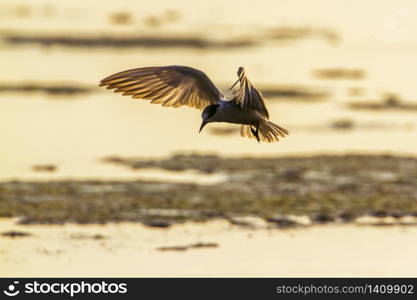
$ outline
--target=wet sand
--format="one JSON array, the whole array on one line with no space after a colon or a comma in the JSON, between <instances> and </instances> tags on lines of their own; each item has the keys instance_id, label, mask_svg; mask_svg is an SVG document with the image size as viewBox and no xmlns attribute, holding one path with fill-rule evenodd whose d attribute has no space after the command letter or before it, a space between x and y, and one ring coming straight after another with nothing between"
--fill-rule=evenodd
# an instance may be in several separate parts
<instances>
[{"instance_id":1,"label":"wet sand","mask_svg":"<svg viewBox=\"0 0 417 300\"><path fill-rule=\"evenodd\" d=\"M15 230L27 232L32 236L16 238L0 237L0 276L16 277L47 276L98 276L130 277L153 276L158 277L171 276L175 277L192 276L291 276L295 277L310 276L395 276L417 276L417 227L378 227L351 225L337 225L315 226L304 229L278 230L251 230L231 225L225 221L212 221L208 223L188 223L176 225L168 229L150 229L136 223L125 223L101 225L33 225L29 226L17 225L13 219L1 219L0 224L0 232ZM219 247L199 248L192 248L185 251L161 251L156 248L200 243L217 243Z\"/></svg>"}]
</instances>

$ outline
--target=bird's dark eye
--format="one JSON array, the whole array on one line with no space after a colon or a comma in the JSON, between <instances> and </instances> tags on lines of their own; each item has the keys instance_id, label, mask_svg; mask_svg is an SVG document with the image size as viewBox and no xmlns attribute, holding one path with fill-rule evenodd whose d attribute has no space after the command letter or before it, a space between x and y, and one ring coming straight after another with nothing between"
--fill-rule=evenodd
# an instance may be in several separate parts
<instances>
[{"instance_id":1,"label":"bird's dark eye","mask_svg":"<svg viewBox=\"0 0 417 300\"><path fill-rule=\"evenodd\" d=\"M217 104L212 105L208 106L205 110L207 115L207 119L211 118L216 112L219 105Z\"/></svg>"}]
</instances>

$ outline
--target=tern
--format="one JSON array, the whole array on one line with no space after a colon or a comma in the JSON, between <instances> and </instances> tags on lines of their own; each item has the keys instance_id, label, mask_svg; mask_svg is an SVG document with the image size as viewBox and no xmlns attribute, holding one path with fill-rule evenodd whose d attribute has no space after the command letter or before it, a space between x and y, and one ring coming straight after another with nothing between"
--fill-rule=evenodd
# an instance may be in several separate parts
<instances>
[{"instance_id":1,"label":"tern","mask_svg":"<svg viewBox=\"0 0 417 300\"><path fill-rule=\"evenodd\" d=\"M146 67L131 69L114 74L101 80L99 86L104 86L110 89L138 99L151 100L151 103L158 103L164 106L178 107L187 106L202 110L202 121L199 132L209 123L216 122L232 123L241 125L240 133L242 137L256 138L257 142L275 142L289 134L288 130L269 121L269 114L266 108L264 99L261 93L248 78L243 67L238 68L238 80L228 89L233 91L233 99L226 99L223 94L208 77L204 72L190 67L175 66ZM235 88L238 82L239 86Z\"/></svg>"}]
</instances>

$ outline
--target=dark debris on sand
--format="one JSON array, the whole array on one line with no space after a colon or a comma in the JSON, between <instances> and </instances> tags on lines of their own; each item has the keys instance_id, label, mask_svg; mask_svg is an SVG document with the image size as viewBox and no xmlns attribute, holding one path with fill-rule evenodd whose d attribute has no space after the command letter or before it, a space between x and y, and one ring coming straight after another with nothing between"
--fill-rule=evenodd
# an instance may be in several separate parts
<instances>
[{"instance_id":1,"label":"dark debris on sand","mask_svg":"<svg viewBox=\"0 0 417 300\"><path fill-rule=\"evenodd\" d=\"M293 101L297 100L302 101L319 101L326 100L330 97L330 92L328 89L320 88L315 88L307 86L280 86L270 87L266 86L264 87L260 86L259 88L264 96L268 98L275 99L290 99Z\"/></svg>"},{"instance_id":2,"label":"dark debris on sand","mask_svg":"<svg viewBox=\"0 0 417 300\"><path fill-rule=\"evenodd\" d=\"M354 69L334 68L331 68L327 69L317 69L313 70L313 73L315 77L322 79L340 79L357 80L361 80L365 78L366 77L366 73L364 70L360 69Z\"/></svg>"},{"instance_id":3,"label":"dark debris on sand","mask_svg":"<svg viewBox=\"0 0 417 300\"><path fill-rule=\"evenodd\" d=\"M93 90L92 88L59 84L28 83L15 84L11 83L0 83L0 93L23 93L21 92L27 93L42 92L48 94L56 96L71 96L87 94L92 92Z\"/></svg>"},{"instance_id":4,"label":"dark debris on sand","mask_svg":"<svg viewBox=\"0 0 417 300\"><path fill-rule=\"evenodd\" d=\"M203 242L200 242L196 243L187 245L171 246L164 246L156 248L156 250L161 251L183 251L191 249L196 249L211 248L215 248L219 247L219 244L217 243L207 242L209 243Z\"/></svg>"},{"instance_id":5,"label":"dark debris on sand","mask_svg":"<svg viewBox=\"0 0 417 300\"><path fill-rule=\"evenodd\" d=\"M401 99L398 95L394 94L387 94L381 100L373 101L353 101L348 104L349 108L357 110L390 110L411 111L417 111L417 104L412 102L408 102Z\"/></svg>"},{"instance_id":6,"label":"dark debris on sand","mask_svg":"<svg viewBox=\"0 0 417 300\"><path fill-rule=\"evenodd\" d=\"M1 236L5 237L16 238L27 237L32 235L31 233L22 231L12 230L10 231L3 232L2 231Z\"/></svg>"},{"instance_id":7,"label":"dark debris on sand","mask_svg":"<svg viewBox=\"0 0 417 300\"><path fill-rule=\"evenodd\" d=\"M145 48L186 48L209 49L207 48L221 49L251 47L257 45L254 41L246 39L239 39L223 41L216 41L199 36L186 36L182 37L178 36L116 36L110 35L94 36L78 35L76 36L62 35L27 34L22 33L2 33L3 39L6 43L14 45L29 45L52 46L100 48L130 48L134 47Z\"/></svg>"},{"instance_id":8,"label":"dark debris on sand","mask_svg":"<svg viewBox=\"0 0 417 300\"><path fill-rule=\"evenodd\" d=\"M50 164L46 164L42 165L33 165L32 167L32 171L37 172L53 172L57 171L58 167L56 165Z\"/></svg>"}]
</instances>

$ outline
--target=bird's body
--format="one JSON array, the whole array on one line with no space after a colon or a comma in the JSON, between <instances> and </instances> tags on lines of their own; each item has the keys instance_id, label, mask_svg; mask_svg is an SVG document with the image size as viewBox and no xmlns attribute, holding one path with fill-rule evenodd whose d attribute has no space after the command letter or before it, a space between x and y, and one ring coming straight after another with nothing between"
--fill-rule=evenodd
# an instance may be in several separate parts
<instances>
[{"instance_id":1,"label":"bird's body","mask_svg":"<svg viewBox=\"0 0 417 300\"><path fill-rule=\"evenodd\" d=\"M254 87L245 74L244 68L240 67L238 71L238 79L231 89L239 82L239 88L234 90L233 99L227 100L205 73L199 70L183 66L167 66L165 67L149 67L133 69L117 73L102 80L99 86L105 86L109 89L115 89L115 92L123 92L123 95L129 95L135 98L149 99L153 103L159 103L163 106L169 106L178 107L184 105L204 110L202 116L203 121L200 128L200 132L206 124L214 122L221 122L241 124L241 135L263 141L268 142L278 141L280 137L290 134L287 130L269 121L269 116L261 93Z\"/></svg>"},{"instance_id":2,"label":"bird's body","mask_svg":"<svg viewBox=\"0 0 417 300\"><path fill-rule=\"evenodd\" d=\"M245 125L255 125L259 123L263 120L262 116L254 109L249 109L244 111L235 103L232 101L219 100L219 106L215 115L211 118L212 122L222 122L238 124Z\"/></svg>"}]
</instances>

